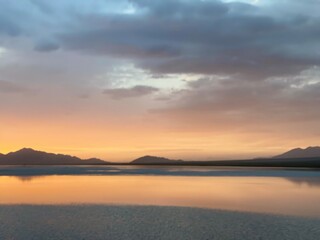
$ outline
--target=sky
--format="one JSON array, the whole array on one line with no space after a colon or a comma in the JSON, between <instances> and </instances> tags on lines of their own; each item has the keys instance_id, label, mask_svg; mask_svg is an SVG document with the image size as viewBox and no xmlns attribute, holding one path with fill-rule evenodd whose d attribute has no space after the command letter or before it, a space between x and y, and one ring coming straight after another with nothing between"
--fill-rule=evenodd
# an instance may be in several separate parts
<instances>
[{"instance_id":1,"label":"sky","mask_svg":"<svg viewBox=\"0 0 320 240\"><path fill-rule=\"evenodd\" d=\"M52 152L69 154L81 157L99 157L107 160L124 161L147 155L196 160L231 159L271 156L293 148L319 145L320 133L320 12L320 0L241 0L237 1L207 0L54 0L0 0L0 152L5 153L26 147Z\"/></svg>"}]
</instances>

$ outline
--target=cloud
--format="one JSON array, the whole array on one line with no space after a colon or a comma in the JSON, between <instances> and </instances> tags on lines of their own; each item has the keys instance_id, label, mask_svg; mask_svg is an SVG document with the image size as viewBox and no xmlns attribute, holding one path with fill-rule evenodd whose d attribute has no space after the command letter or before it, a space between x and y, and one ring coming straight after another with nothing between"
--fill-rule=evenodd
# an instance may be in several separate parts
<instances>
[{"instance_id":1,"label":"cloud","mask_svg":"<svg viewBox=\"0 0 320 240\"><path fill-rule=\"evenodd\" d=\"M40 41L36 44L34 48L36 51L45 52L49 52L57 50L60 48L59 44L56 43L56 42L48 40L43 40L41 41Z\"/></svg>"},{"instance_id":2,"label":"cloud","mask_svg":"<svg viewBox=\"0 0 320 240\"><path fill-rule=\"evenodd\" d=\"M8 15L5 13L2 14L2 11L0 10L1 15L0 16L0 35L2 35L17 36L21 33L21 29L19 25L13 20L15 19L11 17L13 16Z\"/></svg>"},{"instance_id":3,"label":"cloud","mask_svg":"<svg viewBox=\"0 0 320 240\"><path fill-rule=\"evenodd\" d=\"M150 131L150 135L141 135L141 138L156 140L162 138L168 148L178 149L196 145L196 149L209 149L213 153L216 145L209 145L214 141L219 142L220 146L237 144L240 135L254 143L270 136L267 145L285 144L295 146L297 142L314 144L320 135L319 120L320 32L320 2L316 0L261 0L251 5L249 0L232 1L206 0L94 0L86 1L70 0L66 1L38 0L12 1L0 0L0 77L0 107L7 124L1 124L6 132L13 119L22 126L29 118L31 127L38 128L35 122L42 121L43 135L38 137L40 144L46 137L50 122L61 121L61 134L65 134L75 122L84 126L82 133L89 133L84 139L97 139L92 135L91 127L97 128L96 133L101 137L96 144L105 143L105 132L113 131L112 142L118 137L120 143L115 147L123 152L122 139L132 137L132 145L136 144L137 132ZM29 88L37 94L24 94ZM126 128L120 138L119 132L125 124ZM120 101L105 101L111 99Z\"/></svg>"},{"instance_id":4,"label":"cloud","mask_svg":"<svg viewBox=\"0 0 320 240\"><path fill-rule=\"evenodd\" d=\"M28 89L24 87L19 85L12 82L6 81L1 81L0 79L0 93L21 93L29 91Z\"/></svg>"},{"instance_id":5,"label":"cloud","mask_svg":"<svg viewBox=\"0 0 320 240\"><path fill-rule=\"evenodd\" d=\"M46 14L52 14L54 13L54 9L50 6L49 2L42 0L29 0L31 4L32 3L35 6L41 11Z\"/></svg>"},{"instance_id":6,"label":"cloud","mask_svg":"<svg viewBox=\"0 0 320 240\"><path fill-rule=\"evenodd\" d=\"M320 64L319 45L320 32L318 27L320 23L319 13L313 9L320 7L319 1L286 1L260 1L256 4L215 0L200 1L194 0L137 0L107 1L97 0L82 3L72 0L67 2L63 1L31 0L20 4L1 0L3 6L0 11L0 33L12 36L26 35L34 44L34 51L53 51L59 48L99 55L124 59L133 62L136 66L150 71L155 74L178 73L216 74L237 76L244 79L261 80L269 77L294 75L304 70ZM43 41L43 36L50 40ZM132 9L129 12L121 9Z\"/></svg>"},{"instance_id":7,"label":"cloud","mask_svg":"<svg viewBox=\"0 0 320 240\"><path fill-rule=\"evenodd\" d=\"M159 91L159 89L154 87L139 85L129 88L122 88L106 89L102 92L105 94L116 100L118 100L128 98L135 98L144 96L149 95L155 92Z\"/></svg>"},{"instance_id":8,"label":"cloud","mask_svg":"<svg viewBox=\"0 0 320 240\"><path fill-rule=\"evenodd\" d=\"M197 131L224 131L228 132L237 131L247 131L248 134L253 132L266 131L276 135L281 132L286 134L295 132L297 134L302 132L312 134L320 134L318 130L318 120L320 117L320 112L316 110L320 103L320 81L310 81L311 77L308 73L305 73L293 79L280 78L263 81L254 82L250 81L239 81L239 79L221 79L214 77L200 79L196 81L189 82L186 89L177 91L173 93L167 102L167 106L152 111L165 119L171 119L172 122L179 124L179 128Z\"/></svg>"},{"instance_id":9,"label":"cloud","mask_svg":"<svg viewBox=\"0 0 320 240\"><path fill-rule=\"evenodd\" d=\"M320 22L319 18L308 14L307 11L291 12L284 16L277 13L286 11L284 5L253 5L245 3L214 1L174 1L170 0L138 1L131 0L136 11L132 14L97 14L83 15L79 20L79 27L71 31L66 31L58 37L66 49L82 51L119 57L135 61L136 65L157 73L189 73L235 75L249 79L263 79L275 76L293 75L320 63L320 55L315 53L319 47L320 33L318 29ZM271 9L277 9L276 13L272 13ZM310 2L304 5L309 6Z\"/></svg>"}]
</instances>

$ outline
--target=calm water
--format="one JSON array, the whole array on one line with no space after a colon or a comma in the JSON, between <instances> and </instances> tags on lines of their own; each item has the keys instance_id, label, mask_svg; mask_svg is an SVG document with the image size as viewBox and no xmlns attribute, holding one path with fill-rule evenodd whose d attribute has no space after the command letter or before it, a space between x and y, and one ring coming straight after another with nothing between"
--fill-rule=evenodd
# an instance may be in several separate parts
<instances>
[{"instance_id":1,"label":"calm water","mask_svg":"<svg viewBox=\"0 0 320 240\"><path fill-rule=\"evenodd\" d=\"M180 206L259 212L291 215L320 217L320 171L273 169L220 168L188 167L93 167L0 167L0 204L108 204L141 205Z\"/></svg>"}]
</instances>

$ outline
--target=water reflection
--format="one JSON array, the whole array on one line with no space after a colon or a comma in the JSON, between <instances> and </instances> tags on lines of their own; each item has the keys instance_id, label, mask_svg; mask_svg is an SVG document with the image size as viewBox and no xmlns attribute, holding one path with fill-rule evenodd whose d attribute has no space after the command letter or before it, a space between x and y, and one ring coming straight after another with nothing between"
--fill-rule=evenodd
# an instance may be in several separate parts
<instances>
[{"instance_id":1,"label":"water reflection","mask_svg":"<svg viewBox=\"0 0 320 240\"><path fill-rule=\"evenodd\" d=\"M320 178L312 177L300 177L298 178L285 178L288 180L298 185L302 185L300 186L306 185L310 187L320 188Z\"/></svg>"},{"instance_id":2,"label":"water reflection","mask_svg":"<svg viewBox=\"0 0 320 240\"><path fill-rule=\"evenodd\" d=\"M319 183L317 178L294 179L289 181L284 178L277 177L231 176L226 177L168 176L132 175L87 176L87 175L65 176L45 176L32 178L5 176L0 177L0 204L70 204L74 203L81 204L120 204L174 206L183 206L233 210L287 214L292 215L315 216L320 217L320 209L318 205L320 197L320 189L318 185L300 184L310 180Z\"/></svg>"},{"instance_id":3,"label":"water reflection","mask_svg":"<svg viewBox=\"0 0 320 240\"><path fill-rule=\"evenodd\" d=\"M257 168L235 167L219 167L173 166L4 166L6 167L0 166L0 176L12 176L16 177L22 181L30 181L34 178L37 178L45 176L64 175L91 175L95 176L99 175L104 176L132 175L155 176L178 176L211 177L275 177L284 178L299 185L306 184L310 186L320 187L320 171L315 169L301 169L279 168Z\"/></svg>"}]
</instances>

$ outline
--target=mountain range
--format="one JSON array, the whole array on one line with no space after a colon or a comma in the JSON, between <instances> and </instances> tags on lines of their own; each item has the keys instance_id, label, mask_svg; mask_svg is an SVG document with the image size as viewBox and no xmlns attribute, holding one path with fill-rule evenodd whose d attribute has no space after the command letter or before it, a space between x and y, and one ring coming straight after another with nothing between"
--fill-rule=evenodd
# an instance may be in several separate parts
<instances>
[{"instance_id":1,"label":"mountain range","mask_svg":"<svg viewBox=\"0 0 320 240\"><path fill-rule=\"evenodd\" d=\"M15 152L11 152L5 155L0 153L0 165L95 165L108 164L108 162L98 159L94 158L83 160L77 157L66 155L60 154L48 153L41 151L37 151L30 148L24 148Z\"/></svg>"},{"instance_id":2,"label":"mountain range","mask_svg":"<svg viewBox=\"0 0 320 240\"><path fill-rule=\"evenodd\" d=\"M300 148L296 148L284 153L280 155L279 155L272 157L278 159L291 158L309 158L320 157L320 147L316 146L314 147L308 147L304 149Z\"/></svg>"},{"instance_id":3,"label":"mountain range","mask_svg":"<svg viewBox=\"0 0 320 240\"><path fill-rule=\"evenodd\" d=\"M144 156L136 159L128 163L124 163L122 164L141 165L192 165L215 166L290 166L311 167L320 165L320 147L309 147L305 149L296 148L282 154L269 158L260 159L240 160L210 161L192 161L174 160L166 158L153 156ZM73 156L60 154L48 153L41 151L34 150L30 148L24 148L15 152L11 152L7 154L0 154L0 165L96 165L119 164L121 163L112 163L97 158L83 159Z\"/></svg>"}]
</instances>

